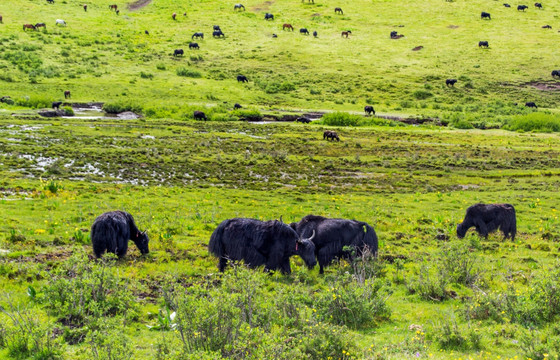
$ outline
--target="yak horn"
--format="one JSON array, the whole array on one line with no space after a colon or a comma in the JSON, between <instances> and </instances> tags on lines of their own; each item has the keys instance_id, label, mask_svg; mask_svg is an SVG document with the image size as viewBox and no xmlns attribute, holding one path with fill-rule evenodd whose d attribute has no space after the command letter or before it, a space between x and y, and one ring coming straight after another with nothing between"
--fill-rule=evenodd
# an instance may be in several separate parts
<instances>
[{"instance_id":1,"label":"yak horn","mask_svg":"<svg viewBox=\"0 0 560 360\"><path fill-rule=\"evenodd\" d=\"M308 241L312 241L314 239L315 235L315 230L313 230L311 237L304 239L302 240Z\"/></svg>"},{"instance_id":2,"label":"yak horn","mask_svg":"<svg viewBox=\"0 0 560 360\"><path fill-rule=\"evenodd\" d=\"M279 222L283 223L282 215L280 215Z\"/></svg>"}]
</instances>

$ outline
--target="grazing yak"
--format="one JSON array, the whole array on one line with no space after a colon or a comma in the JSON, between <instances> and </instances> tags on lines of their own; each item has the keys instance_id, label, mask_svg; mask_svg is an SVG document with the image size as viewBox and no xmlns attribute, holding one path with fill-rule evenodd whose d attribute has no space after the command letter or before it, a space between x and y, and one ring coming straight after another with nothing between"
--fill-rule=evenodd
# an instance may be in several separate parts
<instances>
[{"instance_id":1,"label":"grazing yak","mask_svg":"<svg viewBox=\"0 0 560 360\"><path fill-rule=\"evenodd\" d=\"M340 141L340 139L338 135L335 131L329 130L325 130L323 135L323 139L329 140L330 138L333 142L336 138L337 141Z\"/></svg>"},{"instance_id":2,"label":"grazing yak","mask_svg":"<svg viewBox=\"0 0 560 360\"><path fill-rule=\"evenodd\" d=\"M201 32L196 32L192 35L191 39L197 38L204 39L204 34Z\"/></svg>"},{"instance_id":3,"label":"grazing yak","mask_svg":"<svg viewBox=\"0 0 560 360\"><path fill-rule=\"evenodd\" d=\"M237 77L237 81L240 82L247 82L248 84L248 80L246 76L242 75L238 75Z\"/></svg>"},{"instance_id":4,"label":"grazing yak","mask_svg":"<svg viewBox=\"0 0 560 360\"><path fill-rule=\"evenodd\" d=\"M517 8L518 11L524 11L529 8L528 7L527 5L518 5Z\"/></svg>"},{"instance_id":5,"label":"grazing yak","mask_svg":"<svg viewBox=\"0 0 560 360\"><path fill-rule=\"evenodd\" d=\"M325 218L321 216L307 215L300 222L289 224L301 237L309 236L314 232L315 253L320 267L320 274L323 274L325 265L326 267L334 260L342 257L351 258L353 254L351 250L344 249L347 247L351 247L355 249L358 256L362 255L366 248L374 255L378 252L378 238L373 228L368 223L353 220Z\"/></svg>"},{"instance_id":6,"label":"grazing yak","mask_svg":"<svg viewBox=\"0 0 560 360\"><path fill-rule=\"evenodd\" d=\"M182 49L175 49L174 52L173 56L182 56L184 54L184 50Z\"/></svg>"},{"instance_id":7,"label":"grazing yak","mask_svg":"<svg viewBox=\"0 0 560 360\"><path fill-rule=\"evenodd\" d=\"M544 25L545 26L541 26L543 27L541 28L552 29L552 26L548 25Z\"/></svg>"},{"instance_id":8,"label":"grazing yak","mask_svg":"<svg viewBox=\"0 0 560 360\"><path fill-rule=\"evenodd\" d=\"M213 37L219 37L217 38L221 37L225 38L225 34L220 30L214 30L212 34Z\"/></svg>"},{"instance_id":9,"label":"grazing yak","mask_svg":"<svg viewBox=\"0 0 560 360\"><path fill-rule=\"evenodd\" d=\"M338 14L343 14L343 10L339 7L336 7L334 10L335 13Z\"/></svg>"},{"instance_id":10,"label":"grazing yak","mask_svg":"<svg viewBox=\"0 0 560 360\"><path fill-rule=\"evenodd\" d=\"M128 213L123 211L111 211L103 214L96 218L91 229L91 239L95 256L98 258L106 251L114 253L119 257L126 255L128 244L128 240L132 240L136 245L142 254L147 254L149 251L148 245L149 239L146 232L141 232L137 227L132 216Z\"/></svg>"},{"instance_id":11,"label":"grazing yak","mask_svg":"<svg viewBox=\"0 0 560 360\"><path fill-rule=\"evenodd\" d=\"M317 31L313 31L313 35L316 39L318 36L318 35Z\"/></svg>"},{"instance_id":12,"label":"grazing yak","mask_svg":"<svg viewBox=\"0 0 560 360\"><path fill-rule=\"evenodd\" d=\"M190 44L189 42L189 49L200 49L199 45L197 45L199 44L195 42L191 42Z\"/></svg>"},{"instance_id":13,"label":"grazing yak","mask_svg":"<svg viewBox=\"0 0 560 360\"><path fill-rule=\"evenodd\" d=\"M373 106L368 105L364 107L364 112L365 110L366 115L373 115L371 114L375 115L375 111L373 107Z\"/></svg>"},{"instance_id":14,"label":"grazing yak","mask_svg":"<svg viewBox=\"0 0 560 360\"><path fill-rule=\"evenodd\" d=\"M309 31L305 28L302 28L299 30L300 34L309 35Z\"/></svg>"},{"instance_id":15,"label":"grazing yak","mask_svg":"<svg viewBox=\"0 0 560 360\"><path fill-rule=\"evenodd\" d=\"M488 48L489 46L489 45L488 41L479 41L478 45L479 47L483 47Z\"/></svg>"},{"instance_id":16,"label":"grazing yak","mask_svg":"<svg viewBox=\"0 0 560 360\"><path fill-rule=\"evenodd\" d=\"M453 87L457 81L457 79L446 79L446 86L451 86Z\"/></svg>"},{"instance_id":17,"label":"grazing yak","mask_svg":"<svg viewBox=\"0 0 560 360\"><path fill-rule=\"evenodd\" d=\"M315 247L313 242L314 234L307 238L300 237L296 231L283 222L274 220L265 222L253 219L243 218L235 218L226 220L219 224L211 236L208 247L210 252L219 258L219 270L223 272L229 260L242 260L251 268L264 265L266 271L279 269L283 274L291 274L290 259L291 255L299 255L311 270L316 264Z\"/></svg>"},{"instance_id":18,"label":"grazing yak","mask_svg":"<svg viewBox=\"0 0 560 360\"><path fill-rule=\"evenodd\" d=\"M60 109L60 105L62 105L62 101L58 101L56 102L52 102L52 109Z\"/></svg>"},{"instance_id":19,"label":"grazing yak","mask_svg":"<svg viewBox=\"0 0 560 360\"><path fill-rule=\"evenodd\" d=\"M542 9L543 8L541 3L536 2L534 5L536 8Z\"/></svg>"},{"instance_id":20,"label":"grazing yak","mask_svg":"<svg viewBox=\"0 0 560 360\"><path fill-rule=\"evenodd\" d=\"M244 5L240 4L235 4L234 7L234 11L238 10L242 11L241 10L245 11L245 9Z\"/></svg>"},{"instance_id":21,"label":"grazing yak","mask_svg":"<svg viewBox=\"0 0 560 360\"><path fill-rule=\"evenodd\" d=\"M239 103L235 103L233 107L235 111L236 110L241 109L242 107Z\"/></svg>"},{"instance_id":22,"label":"grazing yak","mask_svg":"<svg viewBox=\"0 0 560 360\"><path fill-rule=\"evenodd\" d=\"M65 99L67 99L71 97L71 93L70 90L65 90L64 93Z\"/></svg>"},{"instance_id":23,"label":"grazing yak","mask_svg":"<svg viewBox=\"0 0 560 360\"><path fill-rule=\"evenodd\" d=\"M525 105L527 107L533 108L537 108L537 104L536 106L535 102L526 102Z\"/></svg>"},{"instance_id":24,"label":"grazing yak","mask_svg":"<svg viewBox=\"0 0 560 360\"><path fill-rule=\"evenodd\" d=\"M560 77L560 70L553 70L551 74L553 78L554 77Z\"/></svg>"},{"instance_id":25,"label":"grazing yak","mask_svg":"<svg viewBox=\"0 0 560 360\"><path fill-rule=\"evenodd\" d=\"M490 13L485 12L481 12L481 19L486 19L484 18L491 20L491 16Z\"/></svg>"},{"instance_id":26,"label":"grazing yak","mask_svg":"<svg viewBox=\"0 0 560 360\"><path fill-rule=\"evenodd\" d=\"M305 117L298 117L296 120L296 122L300 122L306 124L311 123L311 120Z\"/></svg>"},{"instance_id":27,"label":"grazing yak","mask_svg":"<svg viewBox=\"0 0 560 360\"><path fill-rule=\"evenodd\" d=\"M274 15L270 13L266 13L264 19L267 20L274 20Z\"/></svg>"},{"instance_id":28,"label":"grazing yak","mask_svg":"<svg viewBox=\"0 0 560 360\"><path fill-rule=\"evenodd\" d=\"M193 116L194 120L207 120L207 118L204 112L200 111L196 110L198 111L194 111Z\"/></svg>"},{"instance_id":29,"label":"grazing yak","mask_svg":"<svg viewBox=\"0 0 560 360\"><path fill-rule=\"evenodd\" d=\"M463 222L457 225L457 234L458 238L463 238L470 227L474 226L479 235L486 238L490 233L500 229L504 235L505 240L509 236L513 242L516 234L516 216L514 207L509 204L485 204L479 203L469 207L466 212Z\"/></svg>"},{"instance_id":30,"label":"grazing yak","mask_svg":"<svg viewBox=\"0 0 560 360\"><path fill-rule=\"evenodd\" d=\"M503 4L503 5L508 8L512 7L511 6L510 4L506 3Z\"/></svg>"}]
</instances>

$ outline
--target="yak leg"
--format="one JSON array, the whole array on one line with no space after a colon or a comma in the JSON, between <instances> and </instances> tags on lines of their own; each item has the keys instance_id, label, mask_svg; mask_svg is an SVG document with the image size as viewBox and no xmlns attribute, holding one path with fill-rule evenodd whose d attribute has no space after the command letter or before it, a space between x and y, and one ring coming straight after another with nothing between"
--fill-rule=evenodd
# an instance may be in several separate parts
<instances>
[{"instance_id":1,"label":"yak leg","mask_svg":"<svg viewBox=\"0 0 560 360\"><path fill-rule=\"evenodd\" d=\"M226 257L220 257L219 262L219 270L220 272L224 272L226 266L228 261Z\"/></svg>"},{"instance_id":2,"label":"yak leg","mask_svg":"<svg viewBox=\"0 0 560 360\"><path fill-rule=\"evenodd\" d=\"M287 275L291 274L291 270L290 259L288 258L286 259L284 259L280 265L280 269L282 273Z\"/></svg>"},{"instance_id":3,"label":"yak leg","mask_svg":"<svg viewBox=\"0 0 560 360\"><path fill-rule=\"evenodd\" d=\"M476 229L480 236L482 236L486 238L488 237L488 231L486 223L483 220L479 219L474 219L474 222Z\"/></svg>"}]
</instances>

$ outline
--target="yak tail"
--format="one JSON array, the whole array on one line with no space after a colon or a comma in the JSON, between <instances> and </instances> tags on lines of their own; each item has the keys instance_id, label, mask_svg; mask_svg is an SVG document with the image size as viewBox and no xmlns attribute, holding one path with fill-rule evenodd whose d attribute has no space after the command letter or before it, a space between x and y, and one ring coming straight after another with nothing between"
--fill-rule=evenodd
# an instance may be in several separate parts
<instances>
[{"instance_id":1,"label":"yak tail","mask_svg":"<svg viewBox=\"0 0 560 360\"><path fill-rule=\"evenodd\" d=\"M378 239L375 230L368 224L364 222L360 224L363 226L364 232L363 240L363 244L367 246L373 255L377 256L378 250Z\"/></svg>"},{"instance_id":2,"label":"yak tail","mask_svg":"<svg viewBox=\"0 0 560 360\"><path fill-rule=\"evenodd\" d=\"M213 254L218 257L224 256L225 252L223 242L224 230L227 225L230 221L225 221L220 223L214 231L211 236L208 247L209 252Z\"/></svg>"}]
</instances>

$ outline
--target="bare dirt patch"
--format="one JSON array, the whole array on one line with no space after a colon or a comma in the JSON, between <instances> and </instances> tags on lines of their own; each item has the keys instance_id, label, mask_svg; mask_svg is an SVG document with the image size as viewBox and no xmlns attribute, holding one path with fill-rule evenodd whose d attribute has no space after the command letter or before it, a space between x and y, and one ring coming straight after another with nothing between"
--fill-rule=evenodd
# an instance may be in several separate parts
<instances>
[{"instance_id":1,"label":"bare dirt patch","mask_svg":"<svg viewBox=\"0 0 560 360\"><path fill-rule=\"evenodd\" d=\"M254 6L254 7L251 8L252 11L264 11L269 10L270 6L271 5L275 2L273 1L266 1L262 3Z\"/></svg>"},{"instance_id":2,"label":"bare dirt patch","mask_svg":"<svg viewBox=\"0 0 560 360\"><path fill-rule=\"evenodd\" d=\"M560 83L554 82L549 83L537 82L531 82L524 85L530 86L539 90L544 91L560 91Z\"/></svg>"},{"instance_id":3,"label":"bare dirt patch","mask_svg":"<svg viewBox=\"0 0 560 360\"><path fill-rule=\"evenodd\" d=\"M460 27L456 25L449 25L448 28L452 29L456 29Z\"/></svg>"},{"instance_id":4,"label":"bare dirt patch","mask_svg":"<svg viewBox=\"0 0 560 360\"><path fill-rule=\"evenodd\" d=\"M127 5L127 9L130 11L136 11L148 5L153 1L151 0L137 0L137 1L130 3Z\"/></svg>"},{"instance_id":5,"label":"bare dirt patch","mask_svg":"<svg viewBox=\"0 0 560 360\"><path fill-rule=\"evenodd\" d=\"M422 47L424 46L418 46L414 48L413 47L412 51L418 51L424 48Z\"/></svg>"}]
</instances>

